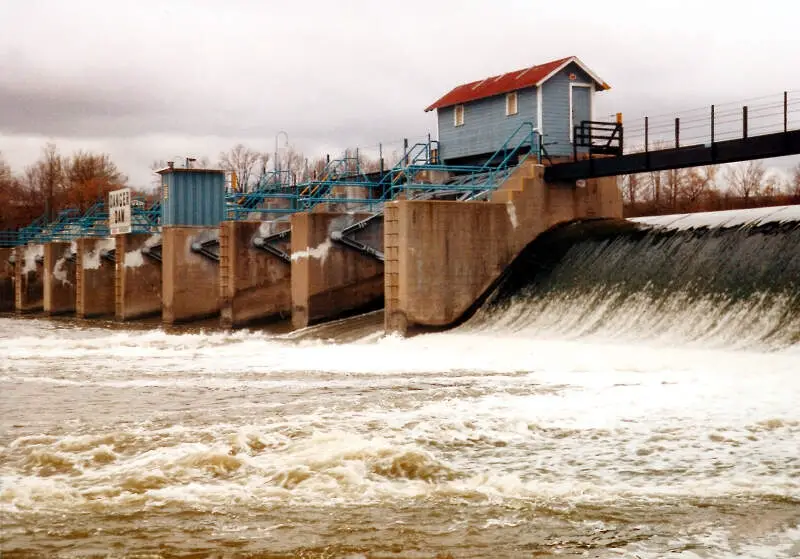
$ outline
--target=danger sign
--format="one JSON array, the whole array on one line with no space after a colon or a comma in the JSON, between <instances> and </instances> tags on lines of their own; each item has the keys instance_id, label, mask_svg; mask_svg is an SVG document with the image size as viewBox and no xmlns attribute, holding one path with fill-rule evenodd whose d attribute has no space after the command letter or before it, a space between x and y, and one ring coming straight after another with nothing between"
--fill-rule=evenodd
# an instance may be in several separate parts
<instances>
[{"instance_id":1,"label":"danger sign","mask_svg":"<svg viewBox=\"0 0 800 559\"><path fill-rule=\"evenodd\" d=\"M109 227L111 235L126 234L131 232L131 188L124 188L109 193L109 201L108 205L109 211Z\"/></svg>"}]
</instances>

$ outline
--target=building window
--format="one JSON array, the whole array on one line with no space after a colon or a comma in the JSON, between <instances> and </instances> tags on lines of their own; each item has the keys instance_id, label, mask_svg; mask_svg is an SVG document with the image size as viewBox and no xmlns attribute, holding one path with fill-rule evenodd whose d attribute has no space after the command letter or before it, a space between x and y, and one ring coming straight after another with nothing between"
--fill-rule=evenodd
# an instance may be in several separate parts
<instances>
[{"instance_id":1,"label":"building window","mask_svg":"<svg viewBox=\"0 0 800 559\"><path fill-rule=\"evenodd\" d=\"M456 127L464 125L464 105L456 105L454 112L454 124Z\"/></svg>"},{"instance_id":2,"label":"building window","mask_svg":"<svg viewBox=\"0 0 800 559\"><path fill-rule=\"evenodd\" d=\"M513 92L506 95L506 116L516 115L518 112L518 96L517 92Z\"/></svg>"}]
</instances>

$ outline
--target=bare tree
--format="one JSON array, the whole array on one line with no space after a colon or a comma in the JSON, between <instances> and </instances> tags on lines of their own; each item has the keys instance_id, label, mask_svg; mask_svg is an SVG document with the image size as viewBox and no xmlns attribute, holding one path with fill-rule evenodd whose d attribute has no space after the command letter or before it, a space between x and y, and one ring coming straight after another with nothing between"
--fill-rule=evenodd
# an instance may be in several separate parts
<instances>
[{"instance_id":1,"label":"bare tree","mask_svg":"<svg viewBox=\"0 0 800 559\"><path fill-rule=\"evenodd\" d=\"M800 197L800 163L798 163L793 170L792 175L790 179L788 191L791 196L796 197Z\"/></svg>"},{"instance_id":2,"label":"bare tree","mask_svg":"<svg viewBox=\"0 0 800 559\"><path fill-rule=\"evenodd\" d=\"M681 198L687 205L689 209L695 209L702 198L708 194L708 192L716 188L716 178L720 167L713 165L708 166L700 167L689 169L686 174L685 180L682 185L681 194Z\"/></svg>"},{"instance_id":3,"label":"bare tree","mask_svg":"<svg viewBox=\"0 0 800 559\"><path fill-rule=\"evenodd\" d=\"M269 159L269 154L256 151L246 147L242 144L238 144L226 152L221 152L219 156L219 165L222 169L236 173L240 190L249 191L257 185L257 180L263 177L266 173L266 164Z\"/></svg>"},{"instance_id":4,"label":"bare tree","mask_svg":"<svg viewBox=\"0 0 800 559\"><path fill-rule=\"evenodd\" d=\"M761 161L751 161L744 163L738 163L729 166L726 171L726 178L729 187L734 194L743 198L746 204L751 198L760 195L766 174L766 171Z\"/></svg>"},{"instance_id":5,"label":"bare tree","mask_svg":"<svg viewBox=\"0 0 800 559\"><path fill-rule=\"evenodd\" d=\"M633 175L625 175L617 177L617 185L622 195L625 204L629 204L634 207L640 200L640 196L639 196L642 184L642 176L637 174Z\"/></svg>"},{"instance_id":6,"label":"bare tree","mask_svg":"<svg viewBox=\"0 0 800 559\"><path fill-rule=\"evenodd\" d=\"M54 217L58 197L62 196L65 190L65 175L64 162L55 145L49 142L43 149L41 158L34 164L26 168L23 179L25 188L37 199L43 201L44 211L49 221Z\"/></svg>"},{"instance_id":7,"label":"bare tree","mask_svg":"<svg viewBox=\"0 0 800 559\"><path fill-rule=\"evenodd\" d=\"M1 151L0 153L0 185L6 185L11 180L12 176L11 169L5 160Z\"/></svg>"}]
</instances>

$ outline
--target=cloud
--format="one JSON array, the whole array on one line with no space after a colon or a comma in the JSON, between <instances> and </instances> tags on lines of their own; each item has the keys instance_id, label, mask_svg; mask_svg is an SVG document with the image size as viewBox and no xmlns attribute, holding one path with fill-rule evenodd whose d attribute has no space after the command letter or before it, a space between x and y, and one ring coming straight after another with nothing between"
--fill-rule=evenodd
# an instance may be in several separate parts
<instances>
[{"instance_id":1,"label":"cloud","mask_svg":"<svg viewBox=\"0 0 800 559\"><path fill-rule=\"evenodd\" d=\"M676 1L671 3L613 0L601 3L577 0L559 10L531 0L439 0L407 0L401 5L363 0L277 2L248 0L141 0L134 2L33 0L0 4L0 147L16 169L36 159L42 142L55 139L64 152L80 147L108 152L135 184L149 182L149 162L185 154L215 156L239 141L271 153L277 131L286 130L293 145L309 154L333 152L357 145L368 148L436 133L435 118L422 109L455 85L566 55L578 55L614 87L598 98L598 115L622 112L629 118L780 92L793 84L790 72L800 54L793 22L800 20L800 7L777 0L764 0L756 12L741 0L728 1L723 12L716 3Z\"/></svg>"}]
</instances>

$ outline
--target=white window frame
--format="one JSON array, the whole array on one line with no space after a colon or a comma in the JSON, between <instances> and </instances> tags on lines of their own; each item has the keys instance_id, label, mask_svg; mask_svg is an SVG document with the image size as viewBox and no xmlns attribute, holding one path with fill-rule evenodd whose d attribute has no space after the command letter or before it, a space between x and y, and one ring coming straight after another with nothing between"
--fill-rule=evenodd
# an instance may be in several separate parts
<instances>
[{"instance_id":1,"label":"white window frame","mask_svg":"<svg viewBox=\"0 0 800 559\"><path fill-rule=\"evenodd\" d=\"M536 95L537 101L537 124L539 134L542 136L544 132L543 127L543 84L537 85L537 91Z\"/></svg>"},{"instance_id":2,"label":"white window frame","mask_svg":"<svg viewBox=\"0 0 800 559\"><path fill-rule=\"evenodd\" d=\"M594 120L594 99L595 87L594 83L577 82L569 83L569 138L570 144L574 143L574 125L575 127L573 109L573 89L576 87L584 87L589 89L590 97L590 120Z\"/></svg>"},{"instance_id":3,"label":"white window frame","mask_svg":"<svg viewBox=\"0 0 800 559\"><path fill-rule=\"evenodd\" d=\"M454 106L454 126L459 127L464 125L465 117L465 108L463 104L459 104ZM459 111L460 109L460 114L461 118L459 123Z\"/></svg>"},{"instance_id":4,"label":"white window frame","mask_svg":"<svg viewBox=\"0 0 800 559\"><path fill-rule=\"evenodd\" d=\"M519 112L519 105L518 92L514 91L506 94L506 116L516 116ZM510 109L510 105L513 98L514 111L512 112Z\"/></svg>"}]
</instances>

